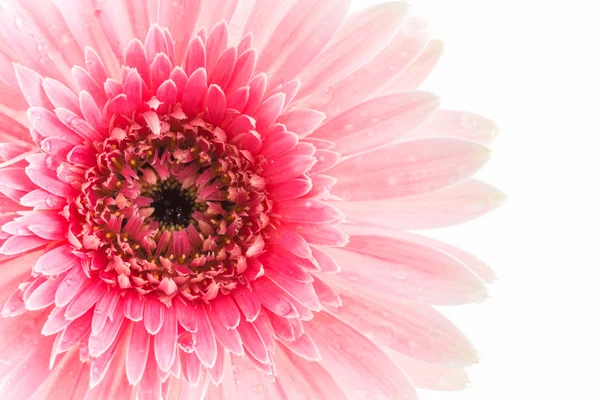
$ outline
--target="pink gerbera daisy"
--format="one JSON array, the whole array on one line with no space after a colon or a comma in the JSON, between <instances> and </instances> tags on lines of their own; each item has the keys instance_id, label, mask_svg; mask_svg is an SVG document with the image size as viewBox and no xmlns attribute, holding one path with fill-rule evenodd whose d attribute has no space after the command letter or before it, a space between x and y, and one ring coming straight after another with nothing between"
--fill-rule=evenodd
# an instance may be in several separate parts
<instances>
[{"instance_id":1,"label":"pink gerbera daisy","mask_svg":"<svg viewBox=\"0 0 600 400\"><path fill-rule=\"evenodd\" d=\"M473 114L440 109L436 96L416 89L441 56L441 43L430 39L424 20L407 17L405 3L390 2L348 15L350 0L114 0L0 1L0 298L5 304L0 322L0 398L5 399L383 399L415 399L415 388L458 389L465 383L464 369L478 360L472 344L431 306L483 301L492 274L478 259L452 247L406 231L450 225L471 219L497 206L501 197L495 189L469 178L490 158L485 145L496 135L493 123Z\"/></svg>"}]
</instances>

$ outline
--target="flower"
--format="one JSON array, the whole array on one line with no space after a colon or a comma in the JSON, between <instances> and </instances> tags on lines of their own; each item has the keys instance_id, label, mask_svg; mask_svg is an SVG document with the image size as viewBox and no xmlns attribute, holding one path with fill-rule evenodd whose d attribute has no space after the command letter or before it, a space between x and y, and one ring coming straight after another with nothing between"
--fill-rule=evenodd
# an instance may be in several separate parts
<instances>
[{"instance_id":1,"label":"flower","mask_svg":"<svg viewBox=\"0 0 600 400\"><path fill-rule=\"evenodd\" d=\"M451 225L479 216L497 206L502 196L491 187L469 178L490 158L486 145L495 136L496 127L482 116L440 109L437 97L417 89L442 53L441 43L430 39L425 21L407 15L405 3L390 2L348 15L349 0L137 1L5 1L0 2L0 157L2 302L0 372L2 398L27 399L208 398L415 399L414 386L453 390L465 384L464 368L478 359L471 343L431 306L483 301L492 273L477 259L455 248L407 231Z\"/></svg>"}]
</instances>

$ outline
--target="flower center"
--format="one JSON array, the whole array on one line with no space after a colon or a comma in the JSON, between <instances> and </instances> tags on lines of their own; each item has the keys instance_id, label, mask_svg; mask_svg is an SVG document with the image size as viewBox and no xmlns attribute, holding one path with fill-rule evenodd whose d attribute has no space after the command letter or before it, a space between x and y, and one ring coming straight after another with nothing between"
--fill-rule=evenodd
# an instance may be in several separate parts
<instances>
[{"instance_id":1,"label":"flower center","mask_svg":"<svg viewBox=\"0 0 600 400\"><path fill-rule=\"evenodd\" d=\"M181 230L188 226L191 220L192 213L196 208L195 199L196 191L192 188L185 190L180 183L173 179L168 179L160 184L152 187L151 190L152 194L150 195L153 201L150 206L154 209L153 213L151 217L158 222L161 228Z\"/></svg>"},{"instance_id":2,"label":"flower center","mask_svg":"<svg viewBox=\"0 0 600 400\"><path fill-rule=\"evenodd\" d=\"M115 121L110 138L96 144L96 164L85 172L87 181L81 184L81 194L71 203L71 212L81 218L81 231L75 233L92 259L90 267L106 282L137 290L143 294L157 290L170 298L178 293L190 300L208 301L220 293L226 293L245 281L242 273L247 267L247 258L261 251L264 244L262 236L271 224L268 215L272 205L266 196L264 180L261 176L263 159L254 157L229 138L226 132L199 119L189 120L166 115L152 128L129 120Z\"/></svg>"}]
</instances>

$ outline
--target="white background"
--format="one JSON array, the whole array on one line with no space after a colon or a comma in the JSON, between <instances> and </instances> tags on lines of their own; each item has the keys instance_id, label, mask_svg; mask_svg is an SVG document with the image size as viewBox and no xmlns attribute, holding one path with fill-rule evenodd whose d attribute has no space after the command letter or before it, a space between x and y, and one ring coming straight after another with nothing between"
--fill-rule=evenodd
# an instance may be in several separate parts
<instances>
[{"instance_id":1,"label":"white background","mask_svg":"<svg viewBox=\"0 0 600 400\"><path fill-rule=\"evenodd\" d=\"M478 177L499 187L507 194L508 200L500 209L476 221L430 234L470 251L491 264L497 272L499 280L491 289L491 298L483 304L444 310L478 346L482 361L470 371L472 383L467 391L455 393L422 392L422 400L475 400L600 399L600 190L600 111L600 27L598 6L591 0L564 1L412 0L413 13L426 16L432 23L435 36L446 42L446 54L424 87L441 95L445 107L474 111L494 119L501 127L500 136L492 145L494 153L491 161ZM376 2L357 0L357 5Z\"/></svg>"}]
</instances>

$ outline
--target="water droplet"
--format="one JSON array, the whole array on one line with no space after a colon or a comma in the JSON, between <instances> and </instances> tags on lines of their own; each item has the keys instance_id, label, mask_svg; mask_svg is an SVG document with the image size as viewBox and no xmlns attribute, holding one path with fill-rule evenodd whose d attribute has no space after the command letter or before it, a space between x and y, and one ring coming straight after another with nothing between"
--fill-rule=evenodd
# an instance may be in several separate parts
<instances>
[{"instance_id":1,"label":"water droplet","mask_svg":"<svg viewBox=\"0 0 600 400\"><path fill-rule=\"evenodd\" d=\"M189 332L185 332L180 335L179 336L177 341L179 346L184 352L188 353L192 353L194 350L196 344L196 340L195 335Z\"/></svg>"},{"instance_id":2,"label":"water droplet","mask_svg":"<svg viewBox=\"0 0 600 400\"><path fill-rule=\"evenodd\" d=\"M22 30L24 27L24 22L22 18L18 16L17 16L15 20L15 24L18 30Z\"/></svg>"},{"instance_id":3,"label":"water droplet","mask_svg":"<svg viewBox=\"0 0 600 400\"><path fill-rule=\"evenodd\" d=\"M102 10L97 9L97 10L94 11L94 15L96 18L100 18L101 17L103 13Z\"/></svg>"},{"instance_id":4,"label":"water droplet","mask_svg":"<svg viewBox=\"0 0 600 400\"><path fill-rule=\"evenodd\" d=\"M460 121L461 125L465 128L472 128L476 126L477 124L477 120L471 116L467 114L463 114L462 116L461 114Z\"/></svg>"},{"instance_id":5,"label":"water droplet","mask_svg":"<svg viewBox=\"0 0 600 400\"><path fill-rule=\"evenodd\" d=\"M393 331L391 327L387 326L381 326L383 327L379 327L375 333L375 335L381 345L386 345L392 342L393 338Z\"/></svg>"},{"instance_id":6,"label":"water droplet","mask_svg":"<svg viewBox=\"0 0 600 400\"><path fill-rule=\"evenodd\" d=\"M238 379L236 381L235 379L235 383L236 385L240 385L244 382L242 380Z\"/></svg>"},{"instance_id":7,"label":"water droplet","mask_svg":"<svg viewBox=\"0 0 600 400\"><path fill-rule=\"evenodd\" d=\"M264 389L262 385L261 384L257 384L253 386L253 390L257 393L262 393Z\"/></svg>"}]
</instances>

